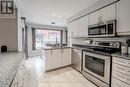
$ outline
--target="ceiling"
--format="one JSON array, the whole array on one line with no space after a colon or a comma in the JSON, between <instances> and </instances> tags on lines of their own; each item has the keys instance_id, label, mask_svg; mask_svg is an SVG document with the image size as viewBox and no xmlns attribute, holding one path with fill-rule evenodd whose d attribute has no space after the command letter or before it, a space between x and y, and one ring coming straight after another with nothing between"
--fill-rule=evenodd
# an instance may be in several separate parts
<instances>
[{"instance_id":1,"label":"ceiling","mask_svg":"<svg viewBox=\"0 0 130 87\"><path fill-rule=\"evenodd\" d=\"M26 17L28 22L39 24L52 25L62 26L66 26L67 24L67 18L71 18L70 17L84 9L85 9L98 1L100 0L19 0L19 2L22 12L22 16ZM55 24L51 24L51 22L55 22Z\"/></svg>"}]
</instances>

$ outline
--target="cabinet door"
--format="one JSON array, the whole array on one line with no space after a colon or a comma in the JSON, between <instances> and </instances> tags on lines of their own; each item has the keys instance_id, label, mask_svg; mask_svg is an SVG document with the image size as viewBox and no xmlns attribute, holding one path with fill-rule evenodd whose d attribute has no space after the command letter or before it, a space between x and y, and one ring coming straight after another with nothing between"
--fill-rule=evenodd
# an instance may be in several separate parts
<instances>
[{"instance_id":1,"label":"cabinet door","mask_svg":"<svg viewBox=\"0 0 130 87\"><path fill-rule=\"evenodd\" d=\"M53 59L52 65L53 63L53 69L61 67L62 63L61 50L62 49L54 49L56 50L52 50L52 61Z\"/></svg>"},{"instance_id":2,"label":"cabinet door","mask_svg":"<svg viewBox=\"0 0 130 87\"><path fill-rule=\"evenodd\" d=\"M99 21L100 14L100 10L95 12L94 12L90 14L89 13L89 17L88 20L89 18L88 25L93 25L98 23Z\"/></svg>"},{"instance_id":3,"label":"cabinet door","mask_svg":"<svg viewBox=\"0 0 130 87\"><path fill-rule=\"evenodd\" d=\"M68 26L68 45L71 46L72 46L72 42L73 30L72 31L73 28L72 23L69 23Z\"/></svg>"},{"instance_id":4,"label":"cabinet door","mask_svg":"<svg viewBox=\"0 0 130 87\"><path fill-rule=\"evenodd\" d=\"M78 33L79 27L79 20L76 20L74 21L70 23L69 22L69 26L71 30L70 30L72 34L72 36L77 36L79 32Z\"/></svg>"},{"instance_id":5,"label":"cabinet door","mask_svg":"<svg viewBox=\"0 0 130 87\"><path fill-rule=\"evenodd\" d=\"M130 35L130 0L120 0L117 4L117 21L118 19L117 26L117 34L120 35L121 34L122 35L126 34L124 35Z\"/></svg>"},{"instance_id":6,"label":"cabinet door","mask_svg":"<svg viewBox=\"0 0 130 87\"><path fill-rule=\"evenodd\" d=\"M87 37L88 35L88 16L89 15L85 16L79 19L79 26L78 33L79 31L79 36L83 37Z\"/></svg>"},{"instance_id":7,"label":"cabinet door","mask_svg":"<svg viewBox=\"0 0 130 87\"><path fill-rule=\"evenodd\" d=\"M71 48L66 48L68 49L61 49L63 50L62 55L62 66L66 66L71 64Z\"/></svg>"},{"instance_id":8,"label":"cabinet door","mask_svg":"<svg viewBox=\"0 0 130 87\"><path fill-rule=\"evenodd\" d=\"M110 5L102 9L101 10L101 18L102 22L106 22L107 21L116 19L116 4L111 4L113 5Z\"/></svg>"},{"instance_id":9,"label":"cabinet door","mask_svg":"<svg viewBox=\"0 0 130 87\"><path fill-rule=\"evenodd\" d=\"M127 84L123 82L112 77L112 83L111 87L130 87L130 85Z\"/></svg>"},{"instance_id":10,"label":"cabinet door","mask_svg":"<svg viewBox=\"0 0 130 87\"><path fill-rule=\"evenodd\" d=\"M44 51L45 53L44 52L45 58L45 71L52 69L53 69L52 60L52 50L46 50ZM44 62L44 61L43 60L43 62Z\"/></svg>"}]
</instances>

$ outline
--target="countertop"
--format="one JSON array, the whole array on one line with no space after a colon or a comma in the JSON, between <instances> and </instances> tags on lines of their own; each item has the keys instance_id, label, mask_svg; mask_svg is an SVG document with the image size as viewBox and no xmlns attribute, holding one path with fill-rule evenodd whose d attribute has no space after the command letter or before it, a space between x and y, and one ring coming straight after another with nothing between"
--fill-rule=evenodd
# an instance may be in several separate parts
<instances>
[{"instance_id":1,"label":"countertop","mask_svg":"<svg viewBox=\"0 0 130 87\"><path fill-rule=\"evenodd\" d=\"M24 53L22 52L9 52L5 53L0 53L0 87L10 87L8 86L12 83L11 82L13 79L18 69L18 68L20 65L24 57Z\"/></svg>"},{"instance_id":2,"label":"countertop","mask_svg":"<svg viewBox=\"0 0 130 87\"><path fill-rule=\"evenodd\" d=\"M125 59L130 60L130 54L124 54L120 53L116 53L111 55L114 57L116 57Z\"/></svg>"},{"instance_id":3,"label":"countertop","mask_svg":"<svg viewBox=\"0 0 130 87\"><path fill-rule=\"evenodd\" d=\"M50 50L61 49L72 48L68 46L59 47L61 46L58 47L46 47L42 49L46 50Z\"/></svg>"}]
</instances>

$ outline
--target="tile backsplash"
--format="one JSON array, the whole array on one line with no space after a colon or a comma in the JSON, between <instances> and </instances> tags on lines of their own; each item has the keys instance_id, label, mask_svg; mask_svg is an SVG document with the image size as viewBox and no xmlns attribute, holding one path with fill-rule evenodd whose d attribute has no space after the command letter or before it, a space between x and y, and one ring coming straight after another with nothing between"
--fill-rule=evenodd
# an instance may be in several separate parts
<instances>
[{"instance_id":1,"label":"tile backsplash","mask_svg":"<svg viewBox=\"0 0 130 87\"><path fill-rule=\"evenodd\" d=\"M73 38L72 41L73 44L87 44L85 43L87 39L88 41L90 39L94 41L115 41L123 43L126 43L126 40L129 39L130 39L130 36L123 36L119 37L114 37L100 38Z\"/></svg>"}]
</instances>

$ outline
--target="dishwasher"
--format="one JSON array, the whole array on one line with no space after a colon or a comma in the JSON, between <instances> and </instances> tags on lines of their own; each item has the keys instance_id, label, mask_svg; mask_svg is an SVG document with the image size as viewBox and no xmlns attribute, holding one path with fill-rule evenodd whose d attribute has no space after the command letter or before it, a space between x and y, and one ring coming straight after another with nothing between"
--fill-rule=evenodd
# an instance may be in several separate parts
<instances>
[{"instance_id":1,"label":"dishwasher","mask_svg":"<svg viewBox=\"0 0 130 87\"><path fill-rule=\"evenodd\" d=\"M81 72L82 70L82 50L76 49L73 48L72 53L72 67L78 71Z\"/></svg>"}]
</instances>

